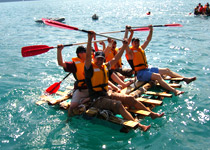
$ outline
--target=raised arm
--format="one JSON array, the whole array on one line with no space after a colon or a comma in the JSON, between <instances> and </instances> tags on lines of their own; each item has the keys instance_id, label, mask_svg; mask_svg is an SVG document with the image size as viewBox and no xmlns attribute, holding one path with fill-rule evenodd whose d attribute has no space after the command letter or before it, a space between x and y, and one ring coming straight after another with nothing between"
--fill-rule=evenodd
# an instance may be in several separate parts
<instances>
[{"instance_id":1,"label":"raised arm","mask_svg":"<svg viewBox=\"0 0 210 150\"><path fill-rule=\"evenodd\" d=\"M130 35L128 39L128 46L132 40L134 32L130 27L131 26L127 26L131 29L129 29Z\"/></svg>"},{"instance_id":2,"label":"raised arm","mask_svg":"<svg viewBox=\"0 0 210 150\"><path fill-rule=\"evenodd\" d=\"M105 41L100 41L99 44L102 45L103 49L103 52L105 50L106 46L104 42Z\"/></svg>"},{"instance_id":3,"label":"raised arm","mask_svg":"<svg viewBox=\"0 0 210 150\"><path fill-rule=\"evenodd\" d=\"M88 34L88 40L86 52L86 56L85 65L86 69L90 69L89 68L91 65L92 58L91 55L92 47L91 46L92 38L94 37L95 33L92 31L91 30Z\"/></svg>"},{"instance_id":4,"label":"raised arm","mask_svg":"<svg viewBox=\"0 0 210 150\"><path fill-rule=\"evenodd\" d=\"M108 41L108 45L103 51L106 57L108 54L111 50L112 45L114 41L115 40L113 40L109 38L106 40Z\"/></svg>"},{"instance_id":5,"label":"raised arm","mask_svg":"<svg viewBox=\"0 0 210 150\"><path fill-rule=\"evenodd\" d=\"M125 33L124 38L123 45L119 51L111 61L109 62L111 66L114 66L118 61L121 57L125 49L130 48L128 46L128 42L126 37L128 33L128 31L127 27Z\"/></svg>"},{"instance_id":6,"label":"raised arm","mask_svg":"<svg viewBox=\"0 0 210 150\"><path fill-rule=\"evenodd\" d=\"M60 45L57 45L57 59L58 65L64 67L62 68L66 68L66 63L63 62L62 51L64 47L62 44L58 44Z\"/></svg>"},{"instance_id":7,"label":"raised arm","mask_svg":"<svg viewBox=\"0 0 210 150\"><path fill-rule=\"evenodd\" d=\"M152 38L153 33L153 29L152 25L149 25L150 31L148 36L146 40L141 46L143 49L147 49L146 48L151 40Z\"/></svg>"},{"instance_id":8,"label":"raised arm","mask_svg":"<svg viewBox=\"0 0 210 150\"><path fill-rule=\"evenodd\" d=\"M98 48L97 42L94 42L94 46L95 50L96 51L100 50ZM96 34L94 37L94 40L96 40Z\"/></svg>"},{"instance_id":9,"label":"raised arm","mask_svg":"<svg viewBox=\"0 0 210 150\"><path fill-rule=\"evenodd\" d=\"M134 56L132 51L131 51L129 47L127 48L126 49L126 56L127 56L129 60L132 60ZM126 26L126 29L130 31L130 35L128 41L128 46L132 40L134 31L132 30L130 26ZM128 35L127 34L127 36L128 36Z\"/></svg>"}]
</instances>

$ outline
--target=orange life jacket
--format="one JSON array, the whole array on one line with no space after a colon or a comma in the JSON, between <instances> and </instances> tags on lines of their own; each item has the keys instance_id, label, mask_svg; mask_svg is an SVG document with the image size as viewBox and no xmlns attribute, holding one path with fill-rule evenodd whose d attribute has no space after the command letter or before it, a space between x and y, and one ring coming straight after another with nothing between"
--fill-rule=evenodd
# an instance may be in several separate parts
<instances>
[{"instance_id":1,"label":"orange life jacket","mask_svg":"<svg viewBox=\"0 0 210 150\"><path fill-rule=\"evenodd\" d=\"M77 87L79 88L88 86L85 84L85 79L84 66L84 62L81 61L83 60L79 59L81 58L75 57L71 59L73 60L72 61L75 63L76 69L76 73L73 74L75 79L76 79L75 85L77 89Z\"/></svg>"},{"instance_id":2,"label":"orange life jacket","mask_svg":"<svg viewBox=\"0 0 210 150\"><path fill-rule=\"evenodd\" d=\"M108 70L106 66L106 65L103 64L101 68L100 68L92 62L93 70L93 76L91 78L91 83L90 88L91 86L92 91L98 92L103 91L107 91L108 89Z\"/></svg>"},{"instance_id":3,"label":"orange life jacket","mask_svg":"<svg viewBox=\"0 0 210 150\"><path fill-rule=\"evenodd\" d=\"M140 45L138 49L135 49L132 45L130 48L132 51L134 56L133 60L134 70L137 71L148 68L147 60L146 57L145 52L141 47ZM129 60L127 54L126 56L127 60Z\"/></svg>"},{"instance_id":4,"label":"orange life jacket","mask_svg":"<svg viewBox=\"0 0 210 150\"><path fill-rule=\"evenodd\" d=\"M106 58L106 62L108 62L113 59L116 54L117 54L119 49L118 48L114 48L116 49L110 51L107 55ZM111 69L123 68L122 67L122 62L121 57L118 62L117 61L116 65L112 66Z\"/></svg>"}]
</instances>

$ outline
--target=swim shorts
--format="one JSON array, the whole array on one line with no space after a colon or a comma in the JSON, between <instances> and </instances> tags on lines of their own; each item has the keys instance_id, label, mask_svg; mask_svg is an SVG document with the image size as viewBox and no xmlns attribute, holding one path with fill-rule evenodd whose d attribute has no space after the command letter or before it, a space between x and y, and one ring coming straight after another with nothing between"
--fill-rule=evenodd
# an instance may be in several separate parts
<instances>
[{"instance_id":1,"label":"swim shorts","mask_svg":"<svg viewBox=\"0 0 210 150\"><path fill-rule=\"evenodd\" d=\"M147 82L151 80L151 77L153 73L159 73L159 69L155 67L151 67L153 68L149 68L141 70L137 72L137 78L139 81L143 81Z\"/></svg>"}]
</instances>

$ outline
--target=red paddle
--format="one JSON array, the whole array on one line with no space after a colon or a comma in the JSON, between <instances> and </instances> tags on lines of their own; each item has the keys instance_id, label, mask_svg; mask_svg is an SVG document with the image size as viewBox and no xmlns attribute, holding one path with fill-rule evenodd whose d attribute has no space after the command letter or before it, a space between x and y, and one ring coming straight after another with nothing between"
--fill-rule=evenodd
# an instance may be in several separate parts
<instances>
[{"instance_id":1,"label":"red paddle","mask_svg":"<svg viewBox=\"0 0 210 150\"><path fill-rule=\"evenodd\" d=\"M50 49L57 48L57 47L50 46L44 45L31 45L33 46L28 46L22 47L21 53L23 57L26 57L38 55L49 51ZM84 43L78 43L63 45L66 46L71 46L78 45L87 44L87 42L82 42ZM92 43L97 42L104 41L106 40L100 40L96 41L92 41Z\"/></svg>"},{"instance_id":2,"label":"red paddle","mask_svg":"<svg viewBox=\"0 0 210 150\"><path fill-rule=\"evenodd\" d=\"M56 27L70 30L82 31L83 32L89 33L89 31L83 29L79 29L79 28L67 25L59 22L43 18L42 17L43 22L47 25ZM121 41L124 41L121 39L115 38L103 35L96 33L95 32L96 35L104 37L113 39Z\"/></svg>"},{"instance_id":3,"label":"red paddle","mask_svg":"<svg viewBox=\"0 0 210 150\"><path fill-rule=\"evenodd\" d=\"M44 91L49 94L53 94L57 92L60 87L60 85L64 79L65 80L71 73L69 73L59 82L57 82L53 84Z\"/></svg>"},{"instance_id":4,"label":"red paddle","mask_svg":"<svg viewBox=\"0 0 210 150\"><path fill-rule=\"evenodd\" d=\"M182 25L180 24L167 24L163 25L154 25L151 27L182 27ZM131 27L134 28L148 28L148 26L133 26L135 27Z\"/></svg>"},{"instance_id":5,"label":"red paddle","mask_svg":"<svg viewBox=\"0 0 210 150\"><path fill-rule=\"evenodd\" d=\"M135 31L149 31L149 28L147 27L143 28L139 28L132 30ZM125 32L125 30L120 30L122 31L116 31L108 32L98 33L101 34L105 34L114 33Z\"/></svg>"}]
</instances>

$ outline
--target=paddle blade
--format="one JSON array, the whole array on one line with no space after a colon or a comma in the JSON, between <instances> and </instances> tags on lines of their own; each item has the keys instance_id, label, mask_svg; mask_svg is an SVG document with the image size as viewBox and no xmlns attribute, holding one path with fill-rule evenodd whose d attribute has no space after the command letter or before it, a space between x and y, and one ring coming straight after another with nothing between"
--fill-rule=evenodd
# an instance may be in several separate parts
<instances>
[{"instance_id":1,"label":"paddle blade","mask_svg":"<svg viewBox=\"0 0 210 150\"><path fill-rule=\"evenodd\" d=\"M178 24L165 24L166 27L182 27L184 25Z\"/></svg>"},{"instance_id":2,"label":"paddle blade","mask_svg":"<svg viewBox=\"0 0 210 150\"><path fill-rule=\"evenodd\" d=\"M149 27L142 27L144 28L139 28L132 30L135 31L149 31L150 30Z\"/></svg>"},{"instance_id":3,"label":"paddle blade","mask_svg":"<svg viewBox=\"0 0 210 150\"><path fill-rule=\"evenodd\" d=\"M30 46L22 47L21 52L22 56L25 57L33 56L41 54L46 52L55 47L50 47L46 45L32 45L34 46Z\"/></svg>"},{"instance_id":4,"label":"paddle blade","mask_svg":"<svg viewBox=\"0 0 210 150\"><path fill-rule=\"evenodd\" d=\"M53 94L57 92L60 87L61 82L57 82L55 83L49 87L47 88L45 92L51 94Z\"/></svg>"},{"instance_id":5,"label":"paddle blade","mask_svg":"<svg viewBox=\"0 0 210 150\"><path fill-rule=\"evenodd\" d=\"M60 22L48 19L44 18L42 18L43 22L47 25L56 27L70 30L78 30L78 28L67 25Z\"/></svg>"}]
</instances>

